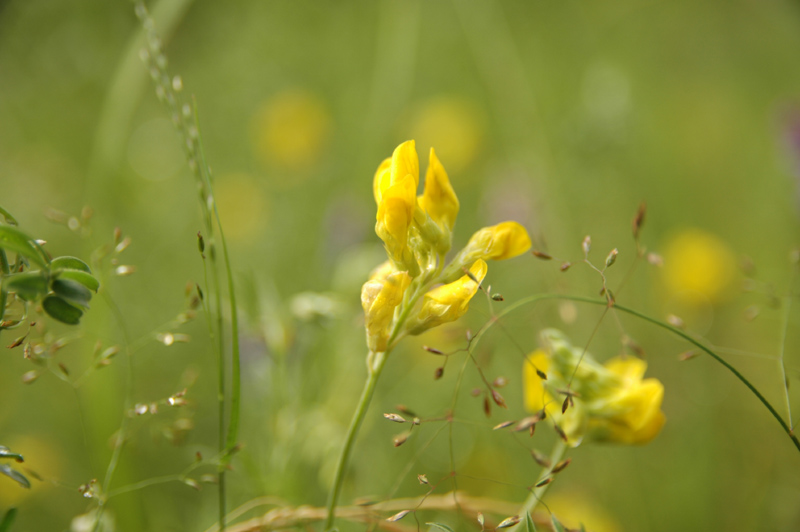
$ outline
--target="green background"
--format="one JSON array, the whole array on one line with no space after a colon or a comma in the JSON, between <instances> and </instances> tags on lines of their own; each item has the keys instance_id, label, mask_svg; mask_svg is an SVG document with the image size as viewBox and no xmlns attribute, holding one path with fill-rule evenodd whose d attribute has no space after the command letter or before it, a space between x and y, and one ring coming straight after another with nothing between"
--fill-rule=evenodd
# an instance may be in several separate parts
<instances>
[{"instance_id":1,"label":"green background","mask_svg":"<svg viewBox=\"0 0 800 532\"><path fill-rule=\"evenodd\" d=\"M243 313L243 448L229 476L231 508L260 496L277 496L290 505L323 505L339 446L366 372L358 292L370 269L384 259L373 226L372 172L400 141L415 137L423 169L433 143L462 203L454 240L456 250L477 229L512 217L527 227L537 248L560 258L546 263L530 256L491 265L487 280L509 303L540 291L595 296L601 277L581 263L580 242L591 233L595 265L615 246L621 254L607 276L616 290L636 261L629 223L642 200L649 207L641 243L666 258L663 270L640 260L617 300L659 318L678 313L690 330L716 345L750 354L721 351L786 416L786 399L778 357L785 352L790 402L798 419L798 313L790 252L798 241L800 153L789 132L798 127L800 10L792 1L592 2L453 1L273 2L163 0L150 6L165 40L170 72L182 76L183 96L196 98L203 138L228 234ZM199 451L213 457L216 440L216 365L203 315L178 329L193 341L166 347L153 338L186 306L186 281L205 283L195 235L203 228L193 179L166 110L157 100L135 41L141 29L130 2L6 0L0 4L0 203L55 255L89 257L119 226L132 243L119 259L138 268L129 278L98 271L106 296L96 298L80 330L48 324L52 338L79 336L56 355L75 378L91 366L93 345L121 345L126 334L139 349L133 355L135 403L162 400L189 384L189 406L135 418L113 486L181 472ZM521 501L538 474L527 447L548 451L553 436L542 427L532 441L489 430L496 422L522 418L521 357L535 347L539 328L558 326L604 361L620 351L622 330L647 351L648 374L664 382L667 424L657 440L641 448L583 444L550 492L568 525L571 506L592 505L623 530L792 530L800 527L800 456L777 424L741 383L708 357L679 362L688 345L634 318L608 315L594 334L602 309L545 303L518 311L486 337L477 354L487 377L505 376L508 410L484 417L480 400L468 395L480 379L468 365L453 427L453 450L459 490L513 502ZM91 507L76 487L103 475L111 454L109 441L119 426L128 372L121 356L74 388L49 374L26 386L20 376L33 367L16 348L0 356L0 443L37 460L44 482L21 500L16 531L69 530L71 519ZM405 344L390 360L362 433L343 498L424 495L416 474L439 480L451 470L446 429L427 450L422 447L442 423L424 423L406 445L395 449L390 438L402 429L381 417L401 402L424 417L441 416L450 406L464 354L453 356L441 381L431 378L441 359L422 351L421 344L458 350L467 327L477 330L491 315L485 298L476 298L468 318ZM215 520L215 487L207 484L200 493L173 481L115 497L109 506L118 530L206 530ZM739 273L714 297L685 300L667 278L669 240L686 228L700 228L722 241L732 268L746 256L755 267ZM263 139L263 116L270 117L274 135L315 139L289 156ZM44 215L49 208L77 216L87 204L94 212L87 226L74 232ZM298 310L296 293L324 293L310 308L325 315L310 318ZM462 530L479 529L450 513L432 517ZM16 485L2 477L0 510L8 506ZM177 443L169 442L182 418L193 426ZM114 317L109 300L119 307L125 330ZM563 274L557 267L563 259L577 264ZM454 488L446 479L436 493ZM2 332L4 347L15 333Z\"/></svg>"}]
</instances>

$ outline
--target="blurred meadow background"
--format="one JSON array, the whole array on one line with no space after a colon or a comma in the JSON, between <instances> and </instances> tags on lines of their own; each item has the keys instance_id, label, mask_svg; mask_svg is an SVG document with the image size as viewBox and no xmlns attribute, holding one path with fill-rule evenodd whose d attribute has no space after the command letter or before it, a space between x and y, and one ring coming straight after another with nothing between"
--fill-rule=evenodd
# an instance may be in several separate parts
<instances>
[{"instance_id":1,"label":"blurred meadow background","mask_svg":"<svg viewBox=\"0 0 800 532\"><path fill-rule=\"evenodd\" d=\"M374 230L373 172L401 141L415 139L423 168L433 145L462 203L453 249L480 227L513 218L527 227L537 248L558 258L548 262L528 256L493 265L485 282L506 298L495 310L537 292L597 297L602 279L582 262L581 240L590 234L595 265L616 247L620 255L607 277L619 303L660 319L675 315L747 376L784 417L800 418L800 314L796 283L800 192L800 7L789 1L688 2L360 1L351 2L162 0L148 3L182 96L194 96L220 214L230 250L239 301L242 351L242 447L228 476L229 508L257 501L242 518L257 516L275 504L324 506L340 446L366 372L360 286L385 255ZM12 531L90 531L79 517L95 506L77 488L105 474L123 414L127 378L133 377L132 401L146 406L187 388L186 404L132 417L111 489L156 478L152 485L116 494L108 503L104 531L204 531L216 523L216 487L203 479L214 467L192 471L200 492L180 480L158 482L217 452L216 360L201 307L195 319L175 324L205 280L195 234L203 228L196 188L181 142L141 60L142 28L129 1L0 1L0 204L54 255L90 256L113 241L116 226L131 243L100 276L103 288L78 328L47 322L48 338L69 340L54 356L55 369L26 384L22 376L35 368L12 343L15 331L0 332L0 443L25 456L34 488L27 490L0 476L0 510L20 508ZM451 451L442 423L423 423L401 448L391 444L399 428L381 417L401 403L425 418L442 416L450 407L463 357L453 357L440 380L432 378L442 360L422 350L423 343L446 351L465 347L465 330L477 330L490 316L486 297L476 297L466 318L406 342L393 354L358 441L341 502L424 495L417 474L441 480L455 464L458 490L519 504L539 471L522 440L490 428L501 421L524 417L521 376L523 353L535 349L538 330L557 326L602 361L622 351L621 330L643 348L650 375L664 382L667 423L656 440L643 447L582 444L544 500L569 526L599 531L800 530L800 455L775 420L742 384L706 355L682 361L689 344L638 319L579 303L547 302L522 308L489 333L476 354L488 378L504 377L507 408L484 415L482 399L469 396L480 377L468 366L458 399ZM641 202L648 204L641 244L657 255L638 262L630 223ZM97 345L132 347L132 376L121 354L97 368ZM476 522L450 512L430 517L460 530L481 530ZM545 453L555 439L544 429L534 436ZM117 265L131 266L132 275L114 275ZM454 489L450 478L435 493ZM368 530L342 522L343 530ZM783 353L788 391L779 362Z\"/></svg>"}]
</instances>

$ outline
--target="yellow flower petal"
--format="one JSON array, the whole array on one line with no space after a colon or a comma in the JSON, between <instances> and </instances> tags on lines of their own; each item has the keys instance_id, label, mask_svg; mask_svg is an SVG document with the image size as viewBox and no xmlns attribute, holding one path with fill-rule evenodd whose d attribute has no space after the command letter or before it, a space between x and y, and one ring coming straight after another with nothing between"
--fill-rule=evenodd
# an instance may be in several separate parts
<instances>
[{"instance_id":1,"label":"yellow flower petal","mask_svg":"<svg viewBox=\"0 0 800 532\"><path fill-rule=\"evenodd\" d=\"M407 272L395 272L390 274L383 280L371 280L364 284L361 296L362 304L365 314L365 324L369 349L374 352L386 351L389 331L395 308L402 302L404 294L410 283L411 279Z\"/></svg>"},{"instance_id":2,"label":"yellow flower petal","mask_svg":"<svg viewBox=\"0 0 800 532\"><path fill-rule=\"evenodd\" d=\"M415 187L412 175L407 175L404 179L388 187L383 195L377 213L376 233L383 240L390 255L397 262L401 261L408 238L408 231L411 224L414 210L416 205Z\"/></svg>"},{"instance_id":3,"label":"yellow flower petal","mask_svg":"<svg viewBox=\"0 0 800 532\"><path fill-rule=\"evenodd\" d=\"M431 147L429 165L426 175L424 192L419 201L420 205L437 224L452 230L460 207L458 199L454 191L444 168L436 156L433 148Z\"/></svg>"},{"instance_id":4,"label":"yellow flower petal","mask_svg":"<svg viewBox=\"0 0 800 532\"><path fill-rule=\"evenodd\" d=\"M391 183L391 158L387 158L381 163L376 172L374 177L373 186L374 197L377 205L380 205L382 197L384 193Z\"/></svg>"},{"instance_id":5,"label":"yellow flower petal","mask_svg":"<svg viewBox=\"0 0 800 532\"><path fill-rule=\"evenodd\" d=\"M468 310L469 302L478 290L478 285L473 278L480 282L484 279L488 269L486 262L478 259L469 270L471 275L465 275L456 281L438 287L425 294L422 307L418 315L411 322L408 327L411 334L419 334L430 328L449 322L454 321L463 315Z\"/></svg>"},{"instance_id":6,"label":"yellow flower petal","mask_svg":"<svg viewBox=\"0 0 800 532\"><path fill-rule=\"evenodd\" d=\"M399 145L394 151L391 160L391 183L394 184L403 179L408 175L413 176L415 195L419 182L419 162L414 140L409 140Z\"/></svg>"},{"instance_id":7,"label":"yellow flower petal","mask_svg":"<svg viewBox=\"0 0 800 532\"><path fill-rule=\"evenodd\" d=\"M538 349L529 355L523 365L523 376L524 404L526 409L530 412L535 412L539 411L544 407L546 403L552 400L545 390L542 379L537 374L537 369L547 373L550 366L550 362L546 353L542 349Z\"/></svg>"},{"instance_id":8,"label":"yellow flower petal","mask_svg":"<svg viewBox=\"0 0 800 532\"><path fill-rule=\"evenodd\" d=\"M493 226L484 228L475 233L465 248L473 256L485 259L504 260L518 256L528 251L532 245L526 229L517 222L507 221Z\"/></svg>"},{"instance_id":9,"label":"yellow flower petal","mask_svg":"<svg viewBox=\"0 0 800 532\"><path fill-rule=\"evenodd\" d=\"M604 365L608 370L626 381L640 381L644 375L648 364L640 358L630 357L616 357L607 361Z\"/></svg>"}]
</instances>

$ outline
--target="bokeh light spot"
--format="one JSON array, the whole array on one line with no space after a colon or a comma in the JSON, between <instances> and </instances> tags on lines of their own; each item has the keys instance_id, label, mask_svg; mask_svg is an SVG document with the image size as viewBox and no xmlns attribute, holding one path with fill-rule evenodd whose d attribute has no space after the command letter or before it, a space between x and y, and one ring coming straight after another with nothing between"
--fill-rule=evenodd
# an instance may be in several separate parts
<instances>
[{"instance_id":1,"label":"bokeh light spot","mask_svg":"<svg viewBox=\"0 0 800 532\"><path fill-rule=\"evenodd\" d=\"M269 203L265 192L255 178L246 174L230 174L217 180L215 191L215 197L225 229L226 237L240 241L251 239L260 236L266 228L269 215Z\"/></svg>"},{"instance_id":2,"label":"bokeh light spot","mask_svg":"<svg viewBox=\"0 0 800 532\"><path fill-rule=\"evenodd\" d=\"M252 139L254 151L259 161L268 168L275 165L291 171L300 172L313 167L327 144L331 128L331 117L325 105L319 97L308 91L300 89L290 89L276 94L264 102L253 118L252 129Z\"/></svg>"}]
</instances>

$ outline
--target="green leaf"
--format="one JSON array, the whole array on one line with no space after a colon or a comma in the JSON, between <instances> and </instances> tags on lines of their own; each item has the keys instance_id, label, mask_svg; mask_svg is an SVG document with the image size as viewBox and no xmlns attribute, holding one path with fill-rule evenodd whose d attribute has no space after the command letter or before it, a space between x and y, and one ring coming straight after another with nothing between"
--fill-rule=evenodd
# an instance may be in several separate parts
<instances>
[{"instance_id":1,"label":"green leaf","mask_svg":"<svg viewBox=\"0 0 800 532\"><path fill-rule=\"evenodd\" d=\"M0 523L0 532L9 532L12 524L16 516L17 512L17 508L10 508Z\"/></svg>"},{"instance_id":2,"label":"green leaf","mask_svg":"<svg viewBox=\"0 0 800 532\"><path fill-rule=\"evenodd\" d=\"M61 256L63 257L58 257L52 260L51 265L51 269L63 269L85 271L83 272L91 273L89 266L84 262L78 258L67 256Z\"/></svg>"},{"instance_id":3,"label":"green leaf","mask_svg":"<svg viewBox=\"0 0 800 532\"><path fill-rule=\"evenodd\" d=\"M556 517L554 514L551 514L551 519L555 532L565 532L565 528L564 527Z\"/></svg>"},{"instance_id":4,"label":"green leaf","mask_svg":"<svg viewBox=\"0 0 800 532\"><path fill-rule=\"evenodd\" d=\"M41 271L34 272L26 272L9 275L3 279L3 286L7 291L14 292L26 301L32 301L44 297L48 292L48 281L46 277L46 273Z\"/></svg>"},{"instance_id":5,"label":"green leaf","mask_svg":"<svg viewBox=\"0 0 800 532\"><path fill-rule=\"evenodd\" d=\"M90 290L78 282L66 279L55 279L52 283L51 287L54 292L63 299L72 304L88 308L92 295Z\"/></svg>"},{"instance_id":6,"label":"green leaf","mask_svg":"<svg viewBox=\"0 0 800 532\"><path fill-rule=\"evenodd\" d=\"M0 248L12 251L27 258L36 264L42 267L46 267L49 260L40 247L29 237L18 229L8 226L0 226Z\"/></svg>"},{"instance_id":7,"label":"green leaf","mask_svg":"<svg viewBox=\"0 0 800 532\"><path fill-rule=\"evenodd\" d=\"M16 219L6 210L2 207L0 207L0 213L4 218L6 223L12 225L18 225L18 223Z\"/></svg>"},{"instance_id":8,"label":"green leaf","mask_svg":"<svg viewBox=\"0 0 800 532\"><path fill-rule=\"evenodd\" d=\"M4 464L0 464L0 473L5 475L16 481L18 483L23 487L27 489L31 487L29 480L23 475L9 466Z\"/></svg>"},{"instance_id":9,"label":"green leaf","mask_svg":"<svg viewBox=\"0 0 800 532\"><path fill-rule=\"evenodd\" d=\"M79 283L88 289L97 292L100 285L98 280L93 276L85 271L72 269L66 269L53 272L58 279L67 279Z\"/></svg>"},{"instance_id":10,"label":"green leaf","mask_svg":"<svg viewBox=\"0 0 800 532\"><path fill-rule=\"evenodd\" d=\"M63 323L73 325L77 325L83 313L83 311L73 306L63 299L57 296L52 295L45 298L42 303L45 312L53 318Z\"/></svg>"},{"instance_id":11,"label":"green leaf","mask_svg":"<svg viewBox=\"0 0 800 532\"><path fill-rule=\"evenodd\" d=\"M428 525L434 528L441 530L445 532L454 532L454 530L450 527L444 524L433 522L427 522L426 525Z\"/></svg>"},{"instance_id":12,"label":"green leaf","mask_svg":"<svg viewBox=\"0 0 800 532\"><path fill-rule=\"evenodd\" d=\"M526 519L525 517L526 525L526 531L529 532L536 532L536 527L529 512L526 512Z\"/></svg>"}]
</instances>

